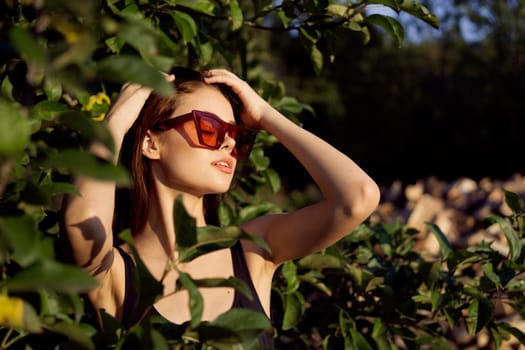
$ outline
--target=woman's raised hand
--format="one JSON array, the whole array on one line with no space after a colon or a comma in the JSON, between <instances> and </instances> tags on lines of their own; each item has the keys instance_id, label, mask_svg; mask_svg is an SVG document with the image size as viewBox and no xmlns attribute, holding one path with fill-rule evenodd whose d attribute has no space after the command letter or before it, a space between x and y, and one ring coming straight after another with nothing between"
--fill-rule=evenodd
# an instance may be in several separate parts
<instances>
[{"instance_id":1,"label":"woman's raised hand","mask_svg":"<svg viewBox=\"0 0 525 350\"><path fill-rule=\"evenodd\" d=\"M141 110L152 91L152 89L135 83L125 83L121 89L119 95L111 107L106 118L106 121L113 132L118 133L116 136L123 136L131 127L139 115ZM173 82L176 78L172 75L165 75L168 82Z\"/></svg>"},{"instance_id":2,"label":"woman's raised hand","mask_svg":"<svg viewBox=\"0 0 525 350\"><path fill-rule=\"evenodd\" d=\"M243 105L241 116L242 122L247 126L253 129L262 129L262 120L272 108L263 98L259 96L257 92L252 89L248 83L238 77L233 73L227 70L221 69L212 69L205 72L205 82L211 84L217 83L228 85L239 98Z\"/></svg>"}]
</instances>

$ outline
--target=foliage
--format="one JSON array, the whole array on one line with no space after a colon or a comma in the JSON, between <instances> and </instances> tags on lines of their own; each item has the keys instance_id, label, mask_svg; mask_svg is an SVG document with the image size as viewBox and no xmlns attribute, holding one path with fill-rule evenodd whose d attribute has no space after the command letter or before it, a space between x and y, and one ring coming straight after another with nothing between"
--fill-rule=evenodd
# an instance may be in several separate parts
<instances>
[{"instance_id":1,"label":"foliage","mask_svg":"<svg viewBox=\"0 0 525 350\"><path fill-rule=\"evenodd\" d=\"M245 286L237 280L198 280L181 273L180 287L189 291L192 321L176 327L156 317L127 328L108 315L103 315L104 332L99 332L88 322L81 294L96 286L94 279L81 270L62 262L58 253L60 199L63 194L78 194L69 182L70 175L84 175L129 185L129 176L121 167L107 164L85 152L85 146L96 139L114 149L109 133L98 120L103 119L121 83L132 80L167 94L172 90L159 72L168 70L172 65L228 66L255 85L264 97L290 118L311 108L286 95L282 84L265 79L256 55L264 51L263 31L271 31L299 37L317 73L334 58L334 40L349 33L357 34L363 44L370 40L370 26L379 26L401 45L405 30L394 17L367 13L368 6L384 6L416 17L435 27L439 21L421 4L408 0L314 1L230 1L186 0L143 1L118 0L52 1L9 1L1 3L2 60L0 68L0 269L2 273L0 284L0 348L52 348L74 344L87 349L108 346L119 348L194 348L200 343L219 348L252 348L255 334L269 326L263 317L245 310L231 310L212 322L203 322L199 287L230 286L244 292ZM463 322L472 334L488 328L496 345L510 333L523 341L524 335L518 330L493 318L493 299L502 297L520 313L523 305L523 204L510 193L506 194L515 214L508 218L490 217L503 228L512 251L505 257L491 249L490 244L458 251L451 249L436 226L431 228L440 240L443 260L430 263L411 250L413 231L403 225L366 224L350 234L339 246L283 266L276 289L285 312L276 329L281 343L286 345L309 340L315 326L325 349L342 345L352 348L395 348L400 340L409 349L424 344L446 347L447 330ZM178 250L188 260L214 249L229 246L239 239L255 239L234 226L239 223L278 208L269 202L258 203L264 186L277 193L280 189L280 176L271 166L264 149L277 141L272 136L262 132L248 163L239 172L238 187L218 208L222 228L210 227L198 231L180 205L176 206L177 223L181 225ZM146 309L159 296L160 286L138 260L137 277L141 302ZM131 244L129 233L123 232L120 237Z\"/></svg>"},{"instance_id":2,"label":"foliage","mask_svg":"<svg viewBox=\"0 0 525 350\"><path fill-rule=\"evenodd\" d=\"M506 191L506 201L513 212L508 218L492 215L487 218L489 223L498 223L505 235L511 251L505 256L493 249L490 242L462 249L454 249L439 228L433 224L427 224L439 243L441 254L440 259L430 259L423 254L414 252L414 238L418 231L399 222L392 224L369 222L362 225L352 232L339 244L324 251L284 265L278 282L274 285L285 315L279 328L279 337L283 348L300 349L322 348L327 349L419 349L428 346L433 349L455 349L450 340L454 331L463 328L472 336L487 332L495 348L500 348L502 341L512 336L525 345L525 332L496 317L495 309L498 305L507 304L524 320L523 307L525 300L525 255L523 251L525 240L525 216L522 198L514 193Z\"/></svg>"}]
</instances>

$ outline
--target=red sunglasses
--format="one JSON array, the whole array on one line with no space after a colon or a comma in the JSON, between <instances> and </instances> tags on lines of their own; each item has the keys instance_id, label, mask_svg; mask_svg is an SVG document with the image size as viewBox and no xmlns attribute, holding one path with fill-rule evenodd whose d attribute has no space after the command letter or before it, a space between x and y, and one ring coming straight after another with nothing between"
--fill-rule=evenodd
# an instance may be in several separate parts
<instances>
[{"instance_id":1,"label":"red sunglasses","mask_svg":"<svg viewBox=\"0 0 525 350\"><path fill-rule=\"evenodd\" d=\"M160 131L165 131L178 126L189 121L193 121L197 132L199 145L209 149L219 149L224 141L226 133L235 140L235 146L232 152L233 156L243 160L247 159L251 151L257 132L238 125L225 122L220 118L214 114L202 111L194 110L192 112L169 119L161 121L154 125L154 129Z\"/></svg>"}]
</instances>

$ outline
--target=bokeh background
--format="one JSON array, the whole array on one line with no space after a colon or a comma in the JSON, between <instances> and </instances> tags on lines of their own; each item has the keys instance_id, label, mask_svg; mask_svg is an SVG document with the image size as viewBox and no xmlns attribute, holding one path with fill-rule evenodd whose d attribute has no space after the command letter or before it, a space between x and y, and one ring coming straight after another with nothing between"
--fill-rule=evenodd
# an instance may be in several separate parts
<instances>
[{"instance_id":1,"label":"bokeh background","mask_svg":"<svg viewBox=\"0 0 525 350\"><path fill-rule=\"evenodd\" d=\"M378 181L385 185L396 180L408 183L432 176L448 181L461 177L468 177L477 181L485 177L504 179L525 172L523 153L525 149L525 115L523 111L525 102L525 1L519 0L439 0L425 3L441 20L441 28L437 30L410 16L400 16L405 28L405 42L400 48L386 35L372 34L372 41L363 48L358 36L340 36L337 41L326 43L335 51L334 62L326 64L321 75L316 75L308 56L301 48L300 39L293 34L271 33L269 53L261 59L266 69L285 82L287 93L315 107L316 115L303 114L300 119L304 126L335 145L358 162ZM286 186L293 188L304 186L309 180L294 159L277 147L273 152L273 166L283 173L288 173Z\"/></svg>"}]
</instances>

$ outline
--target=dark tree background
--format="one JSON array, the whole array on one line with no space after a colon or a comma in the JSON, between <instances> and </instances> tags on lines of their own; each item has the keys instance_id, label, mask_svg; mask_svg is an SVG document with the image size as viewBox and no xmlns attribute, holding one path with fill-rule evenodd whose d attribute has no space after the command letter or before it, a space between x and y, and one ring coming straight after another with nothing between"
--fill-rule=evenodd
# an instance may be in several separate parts
<instances>
[{"instance_id":1,"label":"dark tree background","mask_svg":"<svg viewBox=\"0 0 525 350\"><path fill-rule=\"evenodd\" d=\"M487 177L505 179L514 174L525 172L525 166L521 154L525 144L525 139L522 135L525 128L523 105L525 98L525 28L524 1L445 1L428 5L441 15L443 25L439 31L412 21L405 23L407 32L412 32L412 39L398 49L387 36L374 35L366 50L357 49L361 45L356 37L346 36L324 44L335 48L335 59L319 77L314 74L308 57L300 49L300 40L292 35L285 41L282 35L274 36L271 47L279 53L279 63L272 63L272 67L285 81L290 93L299 99L314 106L318 116L304 115L302 121L305 126L333 143L356 160L379 181L385 183L398 179L408 183L431 175L447 180L464 176L476 179ZM281 169L288 169L295 182L301 175L288 157L284 156L275 166ZM309 180L303 178L301 185Z\"/></svg>"}]
</instances>

